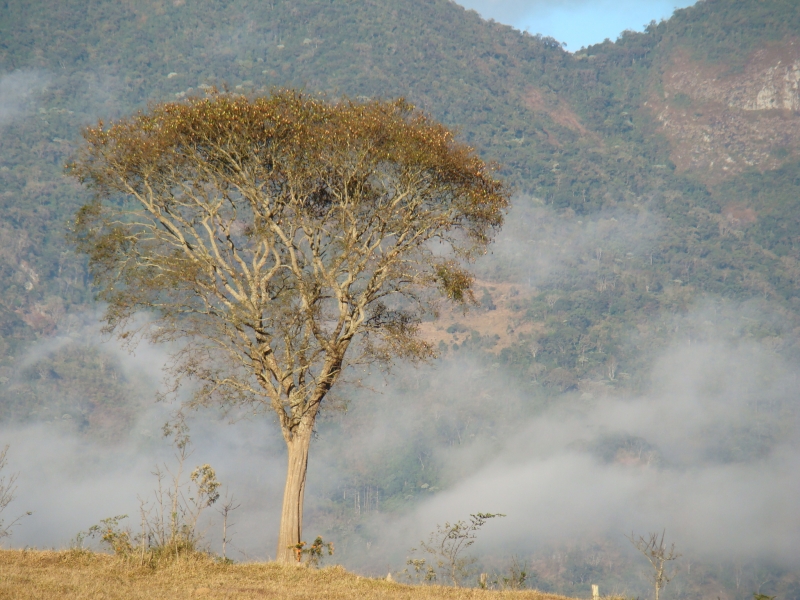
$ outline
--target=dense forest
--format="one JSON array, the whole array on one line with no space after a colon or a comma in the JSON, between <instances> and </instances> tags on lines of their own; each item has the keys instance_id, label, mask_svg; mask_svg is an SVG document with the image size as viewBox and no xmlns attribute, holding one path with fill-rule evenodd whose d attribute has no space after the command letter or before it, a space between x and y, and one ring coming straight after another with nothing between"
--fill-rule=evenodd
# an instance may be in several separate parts
<instances>
[{"instance_id":1,"label":"dense forest","mask_svg":"<svg viewBox=\"0 0 800 600\"><path fill-rule=\"evenodd\" d=\"M800 105L750 106L747 94L761 99L765 69L800 61L794 42L800 23L800 7L791 0L704 0L662 22L571 54L557 41L489 21L446 0L283 0L19 2L0 0L0 313L0 419L8 425L52 420L88 439L109 443L125 434L153 393L125 374L119 358L90 342L97 311L84 262L66 240L70 221L88 194L62 173L86 125L143 110L150 102L179 101L215 87L251 96L284 86L353 99L404 97L450 127L497 167L514 191L513 208L493 253L477 262L480 306L425 325L439 345L440 359L423 373L401 368L387 379L415 426L389 437L366 458L345 443L389 409L389 398L369 403L370 387L348 390L349 414L332 411L321 428L319 445L344 479L330 483L320 474L310 520L339 541L369 538L371 510L403 515L434 492L454 486L464 474L448 462L447 449L466 444L465 435L490 445L512 433L515 420L561 405L575 410L601 396L629 397L654 390L653 365L676 343L757 347L768 366L759 376L772 382L748 396L746 414L725 431L708 431L704 456L721 464L759 461L796 435L797 410L789 372L800 360L800 130L796 130ZM535 587L571 594L587 593L591 583L637 590L630 577L632 557L601 535L529 557ZM755 559L744 577L740 563L704 562L690 569L703 574L674 593L688 599L722 588L729 598L746 598L756 591L800 599L799 573ZM664 465L672 459L646 439L612 435L586 442L582 449L604 462L649 451ZM345 542L343 559L370 569L384 566ZM496 394L499 377L514 390L500 408L488 399ZM470 364L467 381L435 374ZM696 146L722 158L699 168ZM368 504L352 504L343 488L371 498Z\"/></svg>"}]
</instances>

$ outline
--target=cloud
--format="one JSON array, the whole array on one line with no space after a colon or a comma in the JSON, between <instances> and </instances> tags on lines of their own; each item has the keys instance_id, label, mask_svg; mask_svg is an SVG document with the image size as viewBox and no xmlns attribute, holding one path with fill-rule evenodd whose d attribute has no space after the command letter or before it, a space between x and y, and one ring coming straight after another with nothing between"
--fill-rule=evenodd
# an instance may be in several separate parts
<instances>
[{"instance_id":1,"label":"cloud","mask_svg":"<svg viewBox=\"0 0 800 600\"><path fill-rule=\"evenodd\" d=\"M104 435L86 435L75 429L74 420L61 419L59 408L69 403L68 392L52 394L46 401L51 410L38 410L35 417L0 425L0 445L10 444L6 474L19 473L17 496L2 515L8 522L21 512L32 511L34 515L24 518L7 544L17 547L67 547L78 533L108 517L129 514L126 523L138 533L140 499L153 502L157 481L152 472L158 467L176 470L177 463L171 441L162 435L162 426L171 418L178 404L154 401L163 374L162 369L169 359L168 348L140 343L132 352L99 333L98 312L69 315L62 323L59 335L31 347L19 364L18 373L35 371L58 353L90 348L105 357L105 363L136 384L144 402L130 398L137 413L127 432L110 440ZM229 547L231 557L265 559L274 554L284 467L283 444L277 426L269 416L233 424L214 411L189 415L193 452L184 468L189 473L195 466L209 463L214 467L224 488L233 493L243 506L233 515L235 540ZM219 515L211 507L202 525L208 544L219 550Z\"/></svg>"},{"instance_id":2,"label":"cloud","mask_svg":"<svg viewBox=\"0 0 800 600\"><path fill-rule=\"evenodd\" d=\"M788 367L756 345L713 343L674 346L655 364L651 393L629 399L607 396L581 402L567 402L536 417L524 419L493 458L445 492L430 499L397 529L412 529L420 539L438 523L485 511L506 513L508 517L487 528L482 540L482 552L531 552L544 545L602 536L621 539L624 533L666 530L681 552L696 559L721 560L760 557L796 568L800 551L800 487L796 475L800 462L800 445L793 375Z\"/></svg>"},{"instance_id":3,"label":"cloud","mask_svg":"<svg viewBox=\"0 0 800 600\"><path fill-rule=\"evenodd\" d=\"M586 217L566 217L558 214L549 206L545 206L535 199L518 196L513 203L502 230L490 248L490 253L478 261L476 269L480 277L535 286L553 283L566 275L565 267L570 267L573 276L592 281L597 276L595 260L604 256L608 259L614 257L643 262L657 245L659 235L664 229L662 217L642 206L637 212L610 210Z\"/></svg>"},{"instance_id":4,"label":"cloud","mask_svg":"<svg viewBox=\"0 0 800 600\"><path fill-rule=\"evenodd\" d=\"M27 70L19 70L0 76L0 127L30 113L34 110L37 96L47 85L50 78L43 72Z\"/></svg>"},{"instance_id":5,"label":"cloud","mask_svg":"<svg viewBox=\"0 0 800 600\"><path fill-rule=\"evenodd\" d=\"M598 8L619 12L629 12L633 9L648 10L655 15L660 15L666 7L670 14L675 6L694 4L691 0L675 1L653 0L572 0L462 0L457 3L467 8L475 10L485 18L492 18L500 22L514 25L527 18L535 20L536 16L547 16L556 13L575 14L579 16L581 12Z\"/></svg>"},{"instance_id":6,"label":"cloud","mask_svg":"<svg viewBox=\"0 0 800 600\"><path fill-rule=\"evenodd\" d=\"M159 466L175 470L178 465L168 441L157 434L169 415L163 407L154 407L138 420L129 438L113 445L87 440L54 423L39 423L0 431L0 439L10 444L8 473L19 472L17 497L6 510L5 518L26 511L33 511L14 532L10 542L14 546L67 547L80 531L84 531L104 518L125 514L130 516L126 523L137 533L139 526L139 499L153 502L157 481L152 472ZM215 468L219 479L242 503L242 508L232 516L236 524L232 557L240 559L235 548L245 549L245 556L262 559L274 553L273 529L277 528L281 487L274 483L280 481L283 464L280 448L259 441L253 425L230 426L225 422L211 421L194 429L192 438L194 451L185 467L187 474L197 465L209 463ZM206 519L202 526L208 543L218 550L220 533L217 529L219 518L213 507L206 511Z\"/></svg>"},{"instance_id":7,"label":"cloud","mask_svg":"<svg viewBox=\"0 0 800 600\"><path fill-rule=\"evenodd\" d=\"M423 367L400 366L391 377L370 379L373 390L340 390L354 400L346 416L333 415L320 424L311 452L306 521L308 535L329 534L337 545L336 561L369 572L401 568L408 550L440 524L480 512L501 512L509 515L484 528L474 549L479 556L532 555L546 547L589 539L614 539L620 549L628 546L623 534L667 530L667 537L685 557L715 561L767 559L795 568L800 554L800 482L800 436L794 367L755 341L729 342L724 330L752 314L753 308L715 305L699 305L688 317L675 317L674 329L685 330L690 323L711 324L714 328L701 342L676 340L653 364L649 389L636 395L605 392L599 381L584 391L547 401L522 387L501 366L471 357L457 357ZM128 514L136 531L139 497L151 498L156 482L150 472L162 461L174 466L171 447L157 434L173 406L150 403L138 416L128 436L111 444L91 441L56 421L3 427L0 443L10 443L9 472L20 472L18 497L4 516L34 510L9 540L14 546L66 546L76 533L109 516ZM195 452L188 468L208 462L243 505L231 518L236 524L231 555L238 559L274 556L286 455L277 426L268 416L231 424L212 411L195 415L191 422ZM356 517L332 501L396 470L406 476L405 459L425 465L408 484L410 498L405 505ZM89 316L62 344L93 344L122 361L128 377L153 390L166 357L164 348L141 346L132 358L112 342L101 342ZM220 516L210 510L204 526L210 546L219 551ZM442 490L420 488L430 473ZM41 348L28 359L29 366L48 357Z\"/></svg>"}]
</instances>

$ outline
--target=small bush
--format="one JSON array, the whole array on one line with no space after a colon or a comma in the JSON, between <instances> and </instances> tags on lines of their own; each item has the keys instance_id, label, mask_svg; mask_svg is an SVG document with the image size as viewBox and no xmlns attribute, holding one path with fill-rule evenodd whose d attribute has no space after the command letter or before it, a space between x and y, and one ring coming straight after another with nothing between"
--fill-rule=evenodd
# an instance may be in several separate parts
<instances>
[{"instance_id":1,"label":"small bush","mask_svg":"<svg viewBox=\"0 0 800 600\"><path fill-rule=\"evenodd\" d=\"M174 443L176 450L177 467L173 471L166 465L155 469L157 484L152 503L140 499L141 531L135 535L130 528L120 525L129 515L120 515L104 519L84 533L77 534L78 550L82 550L82 541L86 536L97 539L116 555L127 560L135 560L143 565L156 566L160 563L194 555L208 556L209 552L200 548L202 535L198 528L198 521L203 511L218 500L220 484L212 467L207 464L196 467L189 476L188 481L184 479L185 464L190 456L190 442L185 426L176 427ZM169 475L169 485L165 485Z\"/></svg>"},{"instance_id":2,"label":"small bush","mask_svg":"<svg viewBox=\"0 0 800 600\"><path fill-rule=\"evenodd\" d=\"M321 536L317 536L311 546L306 548L306 542L302 541L291 548L293 548L298 562L303 562L310 567L319 567L324 558L326 549L328 557L334 555L334 547L332 542L324 542Z\"/></svg>"},{"instance_id":3,"label":"small bush","mask_svg":"<svg viewBox=\"0 0 800 600\"><path fill-rule=\"evenodd\" d=\"M455 587L459 587L464 580L474 573L475 558L465 557L462 552L473 545L477 537L477 533L489 519L506 516L502 514L482 513L470 514L470 522L460 521L437 526L435 531L431 533L427 542L421 542L421 550L430 556L431 564L426 559L416 558L409 558L404 573L409 580L430 583L434 582L441 578L448 578ZM418 552L417 548L411 548L412 553ZM409 571L408 567L412 568L413 572Z\"/></svg>"}]
</instances>

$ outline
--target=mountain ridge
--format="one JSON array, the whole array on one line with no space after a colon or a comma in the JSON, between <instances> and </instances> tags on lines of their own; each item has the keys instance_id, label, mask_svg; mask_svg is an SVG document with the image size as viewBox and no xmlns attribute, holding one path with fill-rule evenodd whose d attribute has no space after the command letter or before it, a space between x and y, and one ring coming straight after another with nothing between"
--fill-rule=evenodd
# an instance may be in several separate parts
<instances>
[{"instance_id":1,"label":"mountain ridge","mask_svg":"<svg viewBox=\"0 0 800 600\"><path fill-rule=\"evenodd\" d=\"M782 254L761 245L772 236L762 226L761 215L792 212L785 202L757 208L731 179L774 179L796 160L800 139L800 121L790 107L800 100L793 83L780 93L787 110L762 109L764 72L774 69L776 34L771 25L779 17L784 32L798 19L797 10L782 0L743 3L711 0L677 11L671 20L651 24L644 33L625 32L617 42L605 42L570 55L556 41L483 20L451 2L278 2L253 4L248 0L214 3L149 2L114 4L93 0L82 19L77 2L62 2L54 12L40 4L4 4L0 61L37 79L39 111L8 123L0 145L3 208L8 218L1 230L6 258L0 267L12 285L0 295L1 325L6 345L50 334L72 306L89 306L90 291L80 258L72 256L59 231L86 194L60 174L82 125L142 108L147 100L175 100L226 80L234 92L261 93L280 85L299 85L334 96L346 89L351 97L403 95L450 126L488 158L500 162L503 175L526 202L546 206L561 227L572 218L607 219L614 211L655 212L667 225L647 255L649 263L623 269L610 247L593 270L560 292L606 294L606 281L625 284L623 319L648 319L642 307L662 302L652 291L676 285L691 286L687 298L710 292L741 300L765 294L794 313L800 248L795 224L781 239ZM722 57L713 48L729 46L721 32L735 24L740 51ZM591 337L593 325L603 328L609 314L598 308L581 335ZM780 198L791 197L795 183L782 176ZM481 276L505 277L506 267L497 264ZM695 35L705 27L713 42ZM782 53L795 46L786 38Z\"/></svg>"}]
</instances>

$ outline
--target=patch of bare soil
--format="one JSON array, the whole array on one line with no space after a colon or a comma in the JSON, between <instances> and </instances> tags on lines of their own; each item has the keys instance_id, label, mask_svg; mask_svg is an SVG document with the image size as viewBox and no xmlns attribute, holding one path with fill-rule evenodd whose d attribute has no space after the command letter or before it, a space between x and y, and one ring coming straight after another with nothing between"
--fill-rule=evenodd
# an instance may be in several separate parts
<instances>
[{"instance_id":1,"label":"patch of bare soil","mask_svg":"<svg viewBox=\"0 0 800 600\"><path fill-rule=\"evenodd\" d=\"M536 332L542 325L525 319L526 309L526 300L533 294L531 289L512 283L493 283L476 281L474 287L477 299L481 300L484 295L484 289L488 294L479 307L471 307L466 310L448 307L441 311L440 317L436 321L423 323L420 328L424 338L435 345L443 342L448 345L460 344L472 336L472 331L477 331L481 337L495 340L493 344L488 350L497 352L513 344L522 336Z\"/></svg>"},{"instance_id":2,"label":"patch of bare soil","mask_svg":"<svg viewBox=\"0 0 800 600\"><path fill-rule=\"evenodd\" d=\"M580 120L578 116L567 103L558 98L552 98L544 95L540 89L529 86L525 91L523 97L523 104L529 110L535 113L545 113L554 123L576 132L584 136L589 135L596 138L583 124Z\"/></svg>"}]
</instances>

